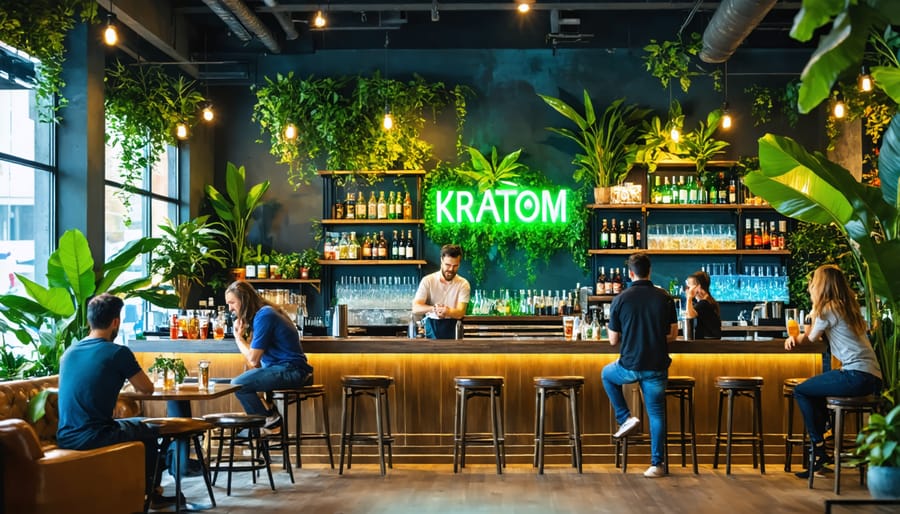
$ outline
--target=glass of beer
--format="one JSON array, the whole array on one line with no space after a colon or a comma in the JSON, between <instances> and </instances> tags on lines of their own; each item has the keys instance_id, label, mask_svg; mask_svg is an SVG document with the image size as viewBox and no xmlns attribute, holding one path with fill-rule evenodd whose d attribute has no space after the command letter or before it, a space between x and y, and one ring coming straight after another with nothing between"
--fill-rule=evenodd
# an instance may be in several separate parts
<instances>
[{"instance_id":1,"label":"glass of beer","mask_svg":"<svg viewBox=\"0 0 900 514\"><path fill-rule=\"evenodd\" d=\"M573 340L574 327L575 323L575 316L563 316L564 340Z\"/></svg>"},{"instance_id":2,"label":"glass of beer","mask_svg":"<svg viewBox=\"0 0 900 514\"><path fill-rule=\"evenodd\" d=\"M789 336L795 338L795 339L799 337L801 332L799 315L798 314L798 309L794 308L785 309L785 316L786 330Z\"/></svg>"},{"instance_id":3,"label":"glass of beer","mask_svg":"<svg viewBox=\"0 0 900 514\"><path fill-rule=\"evenodd\" d=\"M209 385L209 372L210 360L200 360L198 363L198 389L203 390L208 389Z\"/></svg>"}]
</instances>

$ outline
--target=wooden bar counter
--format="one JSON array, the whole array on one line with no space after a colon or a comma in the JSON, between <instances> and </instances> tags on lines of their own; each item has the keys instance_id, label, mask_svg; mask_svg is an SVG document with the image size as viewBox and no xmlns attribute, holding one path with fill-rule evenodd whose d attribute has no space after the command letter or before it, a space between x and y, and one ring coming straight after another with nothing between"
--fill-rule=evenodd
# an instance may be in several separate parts
<instances>
[{"instance_id":1,"label":"wooden bar counter","mask_svg":"<svg viewBox=\"0 0 900 514\"><path fill-rule=\"evenodd\" d=\"M567 342L560 338L542 339L511 338L452 340L432 340L384 337L306 337L302 344L315 370L315 382L326 385L333 441L337 442L340 431L340 376L356 374L381 374L396 377L391 394L392 422L396 438L394 457L399 462L451 462L454 397L453 377L460 375L496 375L505 376L505 415L508 456L512 463L530 462L533 448L534 396L533 377L543 375L583 375L586 381L582 402L585 463L613 463L612 433L616 424L599 376L603 366L617 359L618 349L603 341ZM783 461L784 405L781 392L784 378L808 377L821 372L823 344L807 344L791 352L784 351L782 338L753 341L712 340L676 341L669 346L672 359L669 375L689 375L696 378L695 402L700 462L712 462L712 436L715 432L717 399L714 378L721 375L758 375L764 377L763 402L767 457L773 466ZM144 370L150 366L155 355L172 352L183 358L194 375L198 359L211 360L211 377L233 377L245 370L243 360L233 341L152 339L129 342ZM195 405L195 414L224 409L242 410L233 396L228 405ZM477 403L469 422L470 430L488 429ZM324 455L324 446L304 445L304 455L315 461ZM486 448L472 448L472 462L492 462ZM735 427L749 427L749 409L737 409ZM644 444L629 452L638 464L644 462L648 448ZM737 447L736 462L749 462L749 447ZM669 402L670 428L676 428L677 402ZM559 408L549 413L559 428L564 428L564 418ZM161 415L163 406L147 404L147 415ZM561 448L547 462L563 462L567 457ZM673 445L671 463L681 463ZM312 423L312 410L304 411L306 422ZM369 455L362 446L360 456L365 461ZM368 405L364 405L362 416L369 416ZM636 413L644 422L646 432L646 415Z\"/></svg>"}]
</instances>

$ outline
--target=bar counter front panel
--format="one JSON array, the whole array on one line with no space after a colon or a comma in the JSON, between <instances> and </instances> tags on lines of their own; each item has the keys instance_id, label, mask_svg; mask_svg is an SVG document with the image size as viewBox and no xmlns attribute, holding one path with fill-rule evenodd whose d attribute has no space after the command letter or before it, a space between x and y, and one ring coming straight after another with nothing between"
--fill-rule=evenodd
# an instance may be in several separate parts
<instances>
[{"instance_id":1,"label":"bar counter front panel","mask_svg":"<svg viewBox=\"0 0 900 514\"><path fill-rule=\"evenodd\" d=\"M601 368L617 358L619 349L604 342L567 342L560 339L503 339L437 340L352 337L346 338L306 337L302 344L315 370L315 381L326 386L333 443L339 442L341 403L341 375L374 374L394 376L395 384L391 391L392 426L396 439L393 457L399 462L451 462L454 400L453 377L463 375L497 375L505 377L504 402L508 459L514 463L532 462L534 421L534 376L579 375L586 377L582 400L585 463L613 463L614 448L610 434L615 431L616 423L600 379ZM716 425L717 391L714 385L715 376L728 375L762 376L765 380L763 391L764 426L767 458L773 465L783 463L783 437L786 425L782 384L785 378L808 377L821 372L823 344L808 344L786 353L782 339L755 341L677 341L670 344L670 376L687 375L696 378L695 401L700 463L711 463ZM211 360L211 377L233 377L244 371L245 363L233 341L157 339L129 342L145 370L159 353L174 353L183 358L193 376L200 359ZM469 405L469 431L489 431L486 403L475 400ZM193 406L195 415L211 412L240 411L242 406L232 397ZM566 430L562 401L548 403L549 430ZM736 431L750 431L749 400L739 402L735 411ZM327 455L324 444L304 444L303 457L320 463ZM491 448L473 447L469 452L473 463L492 462ZM304 406L303 418L307 431L322 424L309 406ZM565 448L548 448L548 462L564 463L568 457ZM648 445L639 445L629 451L636 464L647 461ZM374 462L374 447L360 447L353 452L364 462ZM166 415L161 401L144 404L146 415ZM749 446L736 446L735 463L750 462ZM669 401L669 429L677 429L677 401ZM362 401L361 418L368 421L372 414L370 402ZM672 444L670 463L680 464L680 448ZM626 396L634 403L639 397L636 387L626 387ZM645 434L648 428L646 413L633 413L642 419ZM795 433L803 429L797 413Z\"/></svg>"}]
</instances>

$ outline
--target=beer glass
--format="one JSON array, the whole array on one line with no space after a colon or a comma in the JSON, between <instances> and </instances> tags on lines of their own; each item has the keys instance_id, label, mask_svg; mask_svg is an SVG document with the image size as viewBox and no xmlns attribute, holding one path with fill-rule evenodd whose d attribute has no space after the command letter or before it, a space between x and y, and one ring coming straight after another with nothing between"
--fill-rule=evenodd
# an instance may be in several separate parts
<instances>
[{"instance_id":1,"label":"beer glass","mask_svg":"<svg viewBox=\"0 0 900 514\"><path fill-rule=\"evenodd\" d=\"M208 389L209 385L209 372L210 360L200 360L198 363L198 389L203 390Z\"/></svg>"},{"instance_id":2,"label":"beer glass","mask_svg":"<svg viewBox=\"0 0 900 514\"><path fill-rule=\"evenodd\" d=\"M785 310L785 318L786 330L789 336L797 339L800 335L800 321L797 308L789 308Z\"/></svg>"},{"instance_id":3,"label":"beer glass","mask_svg":"<svg viewBox=\"0 0 900 514\"><path fill-rule=\"evenodd\" d=\"M574 333L575 317L573 316L563 316L564 340L574 340L573 333Z\"/></svg>"}]
</instances>

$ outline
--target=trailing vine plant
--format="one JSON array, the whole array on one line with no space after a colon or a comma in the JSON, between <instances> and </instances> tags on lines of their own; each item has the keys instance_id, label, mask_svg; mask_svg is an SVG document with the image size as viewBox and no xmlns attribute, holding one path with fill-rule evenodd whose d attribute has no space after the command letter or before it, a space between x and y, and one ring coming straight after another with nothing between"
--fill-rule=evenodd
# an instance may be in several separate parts
<instances>
[{"instance_id":1,"label":"trailing vine plant","mask_svg":"<svg viewBox=\"0 0 900 514\"><path fill-rule=\"evenodd\" d=\"M646 53L643 58L646 70L661 82L663 88L668 88L671 81L677 81L683 92L687 93L692 83L692 77L708 75L713 81L713 86L716 91L721 91L722 72L718 69L708 72L695 63L692 64L693 57L699 55L703 45L701 35L696 32L692 32L686 42L679 33L674 40L666 40L659 42L653 38L643 49Z\"/></svg>"},{"instance_id":2,"label":"trailing vine plant","mask_svg":"<svg viewBox=\"0 0 900 514\"><path fill-rule=\"evenodd\" d=\"M433 157L433 146L421 136L428 120L434 121L445 108L452 105L456 119L458 153L462 151L462 130L466 114L466 97L472 94L470 89L459 85L450 87L441 82L429 82L417 75L407 82L383 78L378 72L371 76L309 78L301 79L291 72L286 75L278 74L275 78L265 77L265 85L252 87L258 97L251 119L260 125L260 144L263 136L268 136L271 153L277 157L279 163L288 164L288 181L295 187L307 183L320 166L332 170L359 170L424 169ZM393 117L395 126L390 130L382 129L382 119L387 109ZM296 127L296 137L288 138L284 129L289 125Z\"/></svg>"},{"instance_id":3,"label":"trailing vine plant","mask_svg":"<svg viewBox=\"0 0 900 514\"><path fill-rule=\"evenodd\" d=\"M784 88L778 89L753 84L743 91L752 97L751 110L751 116L754 121L754 127L773 121L775 111L779 110L790 126L794 127L799 119L799 113L798 106L800 81L796 79L786 84Z\"/></svg>"},{"instance_id":4,"label":"trailing vine plant","mask_svg":"<svg viewBox=\"0 0 900 514\"><path fill-rule=\"evenodd\" d=\"M61 76L65 59L65 37L79 19L83 22L93 23L97 21L98 5L95 0L4 0L0 15L0 41L37 59L35 91L38 117L41 122L57 122L61 120L57 112L68 103L67 99L59 94L65 85Z\"/></svg>"},{"instance_id":5,"label":"trailing vine plant","mask_svg":"<svg viewBox=\"0 0 900 514\"><path fill-rule=\"evenodd\" d=\"M107 128L106 137L109 144L119 147L122 153L119 173L123 187L116 192L126 211L130 210L131 196L136 190L137 182L151 165L156 162L168 144L178 144L173 131L177 123L182 122L191 126L196 120L199 108L206 100L195 87L195 82L187 80L182 76L171 77L160 66L127 66L117 60L114 67L106 70L105 79L106 86L105 107ZM126 218L126 226L131 220Z\"/></svg>"},{"instance_id":6,"label":"trailing vine plant","mask_svg":"<svg viewBox=\"0 0 900 514\"><path fill-rule=\"evenodd\" d=\"M490 215L478 223L437 224L436 191L466 190L474 192L492 187L511 189L558 189L542 172L518 162L521 149L498 159L496 148L491 150L491 158L474 148L469 148L470 161L455 166L443 162L426 175L424 185L425 234L438 245L453 243L461 245L472 268L472 279L482 281L489 262L498 260L509 278L514 278L518 270L524 270L524 280L529 283L536 282L539 263L547 265L551 257L559 251L565 251L571 255L576 265L586 270L587 263L588 219L583 190L569 191L566 202L567 223L556 224L544 223L496 223ZM524 267L519 257L524 254Z\"/></svg>"}]
</instances>

